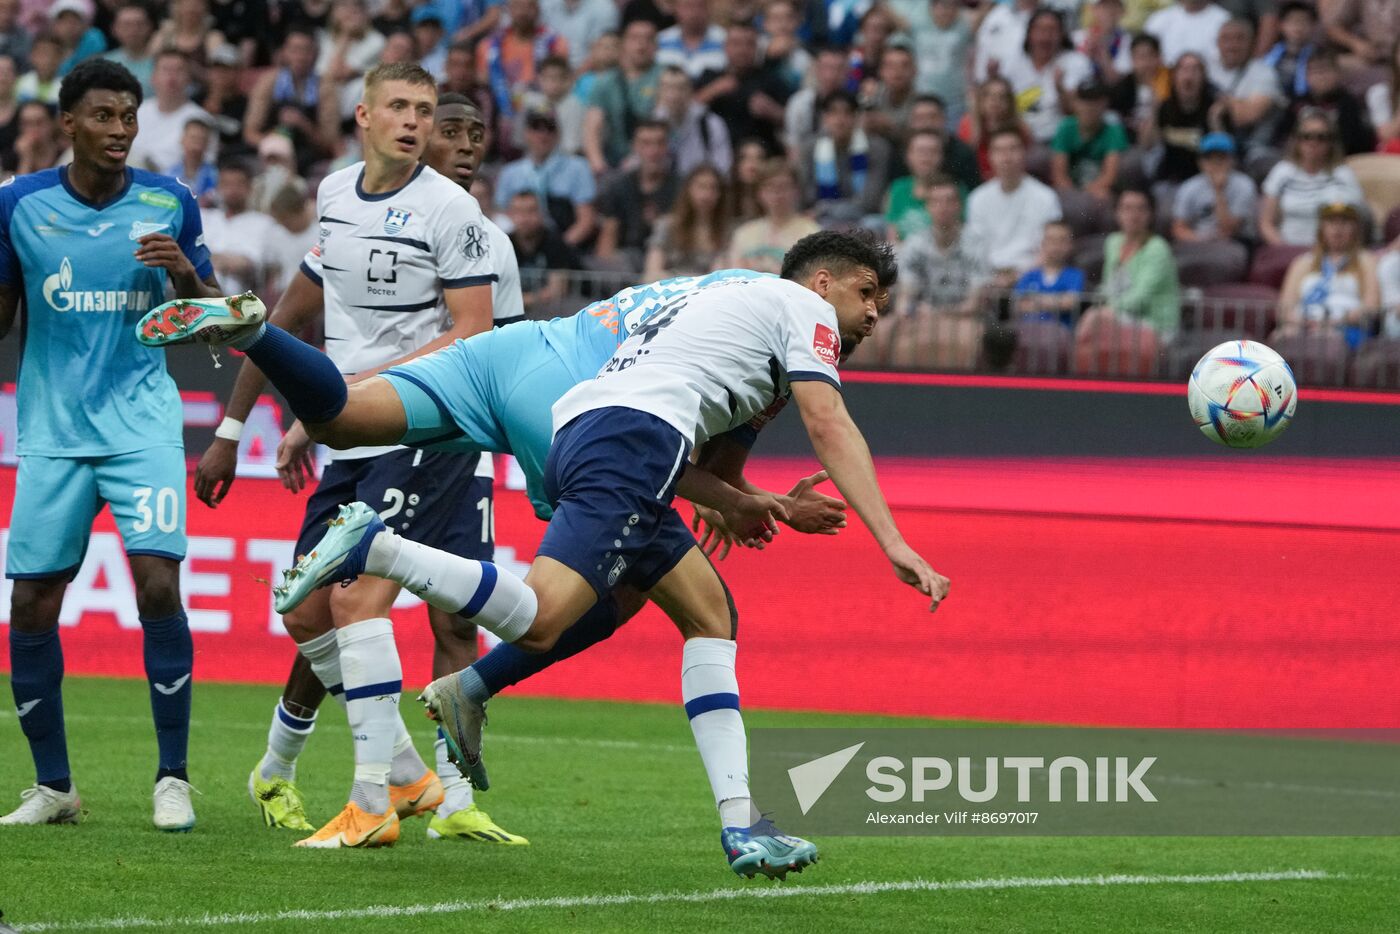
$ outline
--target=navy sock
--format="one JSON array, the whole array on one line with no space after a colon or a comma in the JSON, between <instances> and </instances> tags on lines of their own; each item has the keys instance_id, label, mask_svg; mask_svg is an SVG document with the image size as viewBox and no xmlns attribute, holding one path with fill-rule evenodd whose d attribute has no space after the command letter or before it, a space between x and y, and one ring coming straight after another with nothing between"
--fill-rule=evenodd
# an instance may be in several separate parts
<instances>
[{"instance_id":1,"label":"navy sock","mask_svg":"<svg viewBox=\"0 0 1400 934\"><path fill-rule=\"evenodd\" d=\"M192 691L191 685L193 650L186 614L182 610L168 618L156 620L141 620L144 636L144 664L150 686L151 703L158 745L160 770L183 773L186 764Z\"/></svg>"},{"instance_id":2,"label":"navy sock","mask_svg":"<svg viewBox=\"0 0 1400 934\"><path fill-rule=\"evenodd\" d=\"M318 424L332 421L344 408L347 398L347 386L344 378L327 355L272 324L267 324L260 336L243 351L282 394L295 416L306 424Z\"/></svg>"},{"instance_id":3,"label":"navy sock","mask_svg":"<svg viewBox=\"0 0 1400 934\"><path fill-rule=\"evenodd\" d=\"M22 730L29 743L36 770L36 782L63 791L71 789L61 691L64 668L58 626L41 633L23 632L11 626L9 635L11 686Z\"/></svg>"},{"instance_id":4,"label":"navy sock","mask_svg":"<svg viewBox=\"0 0 1400 934\"><path fill-rule=\"evenodd\" d=\"M551 649L543 653L528 653L509 643L502 642L470 667L485 688L488 697L586 649L610 637L619 626L616 603L610 596L596 604L582 617L563 633Z\"/></svg>"}]
</instances>

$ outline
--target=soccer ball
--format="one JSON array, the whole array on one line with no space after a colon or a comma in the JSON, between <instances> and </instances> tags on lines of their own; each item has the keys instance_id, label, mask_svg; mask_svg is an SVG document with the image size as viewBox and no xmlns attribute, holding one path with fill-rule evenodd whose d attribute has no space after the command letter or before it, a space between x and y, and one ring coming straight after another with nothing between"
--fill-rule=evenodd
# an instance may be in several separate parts
<instances>
[{"instance_id":1,"label":"soccer ball","mask_svg":"<svg viewBox=\"0 0 1400 934\"><path fill-rule=\"evenodd\" d=\"M1188 382L1188 403L1193 420L1205 435L1218 443L1237 448L1256 448L1268 443L1280 434L1292 420L1297 404L1297 388L1291 369L1280 355L1262 343L1238 339L1221 344L1208 351L1195 366Z\"/></svg>"}]
</instances>

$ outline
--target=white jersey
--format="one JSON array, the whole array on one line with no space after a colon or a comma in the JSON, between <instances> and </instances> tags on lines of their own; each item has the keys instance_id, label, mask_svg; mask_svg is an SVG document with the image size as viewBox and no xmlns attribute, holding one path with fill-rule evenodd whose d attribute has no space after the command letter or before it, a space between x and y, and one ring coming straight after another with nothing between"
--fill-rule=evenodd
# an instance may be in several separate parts
<instances>
[{"instance_id":1,"label":"white jersey","mask_svg":"<svg viewBox=\"0 0 1400 934\"><path fill-rule=\"evenodd\" d=\"M454 182L421 165L407 184L392 192L370 195L362 190L363 162L328 175L317 191L319 239L303 260L301 271L324 289L326 353L347 376L407 355L442 335L451 326L442 299L443 290L496 282L491 244L478 203ZM363 458L395 449L386 447L333 452L334 459Z\"/></svg>"},{"instance_id":2,"label":"white jersey","mask_svg":"<svg viewBox=\"0 0 1400 934\"><path fill-rule=\"evenodd\" d=\"M768 278L723 280L704 287L679 290L623 342L595 379L572 388L552 407L555 432L584 412L617 406L647 412L669 423L697 447L709 439L750 422L788 395L790 383L816 379L840 388L836 367L842 347L834 307L808 288L786 279Z\"/></svg>"}]
</instances>

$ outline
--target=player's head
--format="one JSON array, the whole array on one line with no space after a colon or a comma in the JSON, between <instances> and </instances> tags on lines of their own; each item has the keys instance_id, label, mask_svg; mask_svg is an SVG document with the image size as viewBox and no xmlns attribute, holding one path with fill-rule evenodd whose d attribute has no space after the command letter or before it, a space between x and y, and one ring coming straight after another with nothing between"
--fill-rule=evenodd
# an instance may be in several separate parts
<instances>
[{"instance_id":1,"label":"player's head","mask_svg":"<svg viewBox=\"0 0 1400 934\"><path fill-rule=\"evenodd\" d=\"M469 189L486 151L487 139L484 119L477 105L464 95L447 92L438 98L433 127L423 159L434 170L459 184L465 189Z\"/></svg>"},{"instance_id":2,"label":"player's head","mask_svg":"<svg viewBox=\"0 0 1400 934\"><path fill-rule=\"evenodd\" d=\"M432 129L437 101L436 83L430 74L416 63L380 64L366 73L362 101L356 105L355 119L363 134L366 159L377 158L387 163L417 162L423 157Z\"/></svg>"},{"instance_id":3,"label":"player's head","mask_svg":"<svg viewBox=\"0 0 1400 934\"><path fill-rule=\"evenodd\" d=\"M871 333L878 318L880 295L893 281L894 260L891 246L870 231L822 231L802 238L785 254L781 273L782 278L797 282L809 288L831 304L836 312L844 352L848 353ZM889 279L888 283L880 281L882 273Z\"/></svg>"},{"instance_id":4,"label":"player's head","mask_svg":"<svg viewBox=\"0 0 1400 934\"><path fill-rule=\"evenodd\" d=\"M143 95L140 83L130 71L118 63L103 58L90 58L77 65L62 81L59 94L60 125L63 133L72 141L74 163L105 172L124 171L130 147L138 131L137 114Z\"/></svg>"}]
</instances>

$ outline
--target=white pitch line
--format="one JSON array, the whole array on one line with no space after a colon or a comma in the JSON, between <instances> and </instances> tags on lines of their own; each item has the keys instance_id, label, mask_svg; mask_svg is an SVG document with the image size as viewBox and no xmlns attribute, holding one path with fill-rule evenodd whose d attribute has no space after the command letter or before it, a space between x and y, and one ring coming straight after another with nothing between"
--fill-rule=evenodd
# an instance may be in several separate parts
<instances>
[{"instance_id":1,"label":"white pitch line","mask_svg":"<svg viewBox=\"0 0 1400 934\"><path fill-rule=\"evenodd\" d=\"M438 902L408 905L378 905L352 909L316 910L297 909L274 912L230 913L168 918L120 917L88 922L42 922L14 925L15 930L24 934L72 931L222 927L234 925L263 925L283 921L318 921L390 919L429 915L668 904L706 903L726 901L885 894L889 893L979 891L1050 888L1084 888L1153 885L1194 885L1346 879L1345 875L1319 870L1296 869L1292 870L1191 875L1106 875L1067 877L1019 877L960 880L910 880L821 885L726 888L704 891Z\"/></svg>"}]
</instances>

